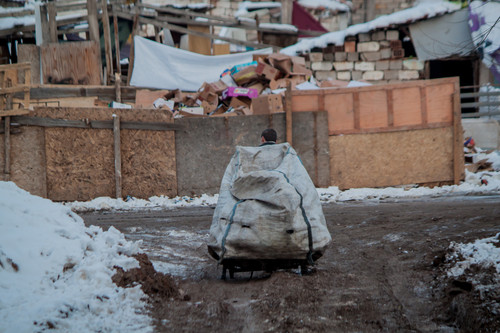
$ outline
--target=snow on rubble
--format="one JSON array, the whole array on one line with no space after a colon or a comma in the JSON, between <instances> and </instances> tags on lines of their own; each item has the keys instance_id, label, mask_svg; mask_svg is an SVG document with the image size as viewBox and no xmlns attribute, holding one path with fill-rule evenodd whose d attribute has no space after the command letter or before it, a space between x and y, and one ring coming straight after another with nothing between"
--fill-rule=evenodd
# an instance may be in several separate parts
<instances>
[{"instance_id":1,"label":"snow on rubble","mask_svg":"<svg viewBox=\"0 0 500 333\"><path fill-rule=\"evenodd\" d=\"M105 232L97 226L85 227L83 220L67 207L33 195L19 188L13 182L0 182L0 332L39 332L49 330L56 332L68 332L76 327L85 332L152 332L151 320L145 313L145 295L139 286L132 288L120 288L112 282L115 265L127 270L138 266L137 260L128 256L138 253L140 243L127 241L119 231L112 227Z\"/></svg>"}]
</instances>

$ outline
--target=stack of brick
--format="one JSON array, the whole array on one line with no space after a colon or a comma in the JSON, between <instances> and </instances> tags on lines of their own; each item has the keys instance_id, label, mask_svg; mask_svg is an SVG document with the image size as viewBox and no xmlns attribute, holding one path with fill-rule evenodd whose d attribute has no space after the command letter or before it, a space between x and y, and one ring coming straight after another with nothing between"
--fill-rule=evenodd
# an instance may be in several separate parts
<instances>
[{"instance_id":1,"label":"stack of brick","mask_svg":"<svg viewBox=\"0 0 500 333\"><path fill-rule=\"evenodd\" d=\"M405 59L401 40L399 38L399 30L381 30L370 33L362 33L352 37L348 37L342 46L329 45L320 52L310 52L307 64L317 80L339 80L343 81L358 80L367 81L371 83L386 83L404 80L416 80L423 76L424 63L414 59Z\"/></svg>"}]
</instances>

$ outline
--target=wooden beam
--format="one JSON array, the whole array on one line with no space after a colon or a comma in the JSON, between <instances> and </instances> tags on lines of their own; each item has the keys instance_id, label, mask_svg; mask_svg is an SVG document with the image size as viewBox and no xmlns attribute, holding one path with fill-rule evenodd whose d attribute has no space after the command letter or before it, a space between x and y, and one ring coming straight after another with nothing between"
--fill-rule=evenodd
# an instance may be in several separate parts
<instances>
[{"instance_id":1,"label":"wooden beam","mask_svg":"<svg viewBox=\"0 0 500 333\"><path fill-rule=\"evenodd\" d=\"M56 15L57 17L57 11L55 3L51 1L47 3L48 18L49 36L49 41L47 42L53 43L57 43L58 41L57 24Z\"/></svg>"},{"instance_id":2,"label":"wooden beam","mask_svg":"<svg viewBox=\"0 0 500 333\"><path fill-rule=\"evenodd\" d=\"M51 127L74 128L91 129L89 128L98 129L113 129L113 121L92 121L88 122L83 120L77 120L57 119L38 117L17 116L13 118L13 121L21 125L30 126ZM177 124L172 123L158 122L121 121L121 129L145 130L158 131L170 131L181 130L184 128Z\"/></svg>"},{"instance_id":3,"label":"wooden beam","mask_svg":"<svg viewBox=\"0 0 500 333\"><path fill-rule=\"evenodd\" d=\"M10 132L10 117L8 116L4 118L4 179L7 181L11 180L10 179L10 168L11 164L10 155L11 151Z\"/></svg>"},{"instance_id":4,"label":"wooden beam","mask_svg":"<svg viewBox=\"0 0 500 333\"><path fill-rule=\"evenodd\" d=\"M113 59L112 55L111 36L108 12L107 0L101 0L101 4L102 16L101 16L103 27L104 42L105 50L106 77L107 76L106 82L110 82L113 75Z\"/></svg>"},{"instance_id":5,"label":"wooden beam","mask_svg":"<svg viewBox=\"0 0 500 333\"><path fill-rule=\"evenodd\" d=\"M464 174L464 165L463 142L463 132L461 122L460 90L459 81L457 77L454 86L454 93L452 96L453 118L453 176L454 184L459 184Z\"/></svg>"},{"instance_id":6,"label":"wooden beam","mask_svg":"<svg viewBox=\"0 0 500 333\"><path fill-rule=\"evenodd\" d=\"M120 103L121 103L121 74L119 73L115 73L115 100Z\"/></svg>"},{"instance_id":7,"label":"wooden beam","mask_svg":"<svg viewBox=\"0 0 500 333\"><path fill-rule=\"evenodd\" d=\"M133 70L135 54L135 45L134 40L139 24L139 17L137 13L134 17L133 22L133 26L131 36L131 45L129 59L129 64L127 74L127 86L130 86L130 82Z\"/></svg>"},{"instance_id":8,"label":"wooden beam","mask_svg":"<svg viewBox=\"0 0 500 333\"><path fill-rule=\"evenodd\" d=\"M174 31L191 35L213 39L221 40L229 42L235 44L248 46L260 49L263 48L272 47L274 51L280 49L280 47L274 45L262 44L258 44L226 37L219 36L207 33L190 30L186 28L154 19L148 19L143 17L139 17L139 20L141 23L154 25ZM128 15L124 15L121 13L117 15L128 19Z\"/></svg>"},{"instance_id":9,"label":"wooden beam","mask_svg":"<svg viewBox=\"0 0 500 333\"><path fill-rule=\"evenodd\" d=\"M89 29L89 36L91 41L96 41L100 44L99 28L98 19L97 5L96 0L87 0L88 21Z\"/></svg>"},{"instance_id":10,"label":"wooden beam","mask_svg":"<svg viewBox=\"0 0 500 333\"><path fill-rule=\"evenodd\" d=\"M118 115L113 114L113 123L114 145L114 155L115 177L115 186L116 198L122 198L122 180L121 157L121 152L120 129L120 119Z\"/></svg>"},{"instance_id":11,"label":"wooden beam","mask_svg":"<svg viewBox=\"0 0 500 333\"><path fill-rule=\"evenodd\" d=\"M292 105L292 88L290 80L287 84L287 86L285 96L285 100L286 122L286 141L291 145L293 145L292 138L293 138L293 134L292 129L293 121L292 116L293 118Z\"/></svg>"},{"instance_id":12,"label":"wooden beam","mask_svg":"<svg viewBox=\"0 0 500 333\"><path fill-rule=\"evenodd\" d=\"M121 74L120 53L120 46L119 39L118 22L116 14L113 9L113 21L114 35L115 53L116 71L120 76L121 78Z\"/></svg>"}]
</instances>

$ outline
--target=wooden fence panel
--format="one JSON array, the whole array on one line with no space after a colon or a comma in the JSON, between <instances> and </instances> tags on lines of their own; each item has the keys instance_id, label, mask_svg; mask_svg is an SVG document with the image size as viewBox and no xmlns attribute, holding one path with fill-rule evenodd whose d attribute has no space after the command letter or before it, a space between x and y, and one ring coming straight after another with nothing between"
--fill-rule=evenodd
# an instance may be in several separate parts
<instances>
[{"instance_id":1,"label":"wooden fence panel","mask_svg":"<svg viewBox=\"0 0 500 333\"><path fill-rule=\"evenodd\" d=\"M85 41L83 42L55 43L41 46L41 55L42 77L44 84L59 84L82 85L101 85L101 63L99 46L97 42L91 41Z\"/></svg>"}]
</instances>

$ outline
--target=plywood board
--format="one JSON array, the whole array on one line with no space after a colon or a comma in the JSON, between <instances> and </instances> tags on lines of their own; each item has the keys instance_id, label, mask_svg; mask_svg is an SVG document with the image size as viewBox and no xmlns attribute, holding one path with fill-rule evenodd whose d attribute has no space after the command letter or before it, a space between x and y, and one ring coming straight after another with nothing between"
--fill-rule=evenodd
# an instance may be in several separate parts
<instances>
[{"instance_id":1,"label":"plywood board","mask_svg":"<svg viewBox=\"0 0 500 333\"><path fill-rule=\"evenodd\" d=\"M97 42L90 41L80 42L56 43L41 46L41 57L42 75L43 83L58 84L83 85L101 85L101 61L99 55L99 46Z\"/></svg>"},{"instance_id":2,"label":"plywood board","mask_svg":"<svg viewBox=\"0 0 500 333\"><path fill-rule=\"evenodd\" d=\"M359 121L360 129L383 128L388 126L387 99L387 95L385 90L375 91L359 92Z\"/></svg>"},{"instance_id":3,"label":"plywood board","mask_svg":"<svg viewBox=\"0 0 500 333\"><path fill-rule=\"evenodd\" d=\"M205 55L212 55L211 46L211 41L209 38L197 36L189 34L189 51ZM193 31L200 32L208 34L210 33L210 26L204 26L188 25L188 29Z\"/></svg>"},{"instance_id":4,"label":"plywood board","mask_svg":"<svg viewBox=\"0 0 500 333\"><path fill-rule=\"evenodd\" d=\"M355 128L354 119L354 115L353 94L330 94L324 96L325 107L328 112L328 125L331 130L335 131L339 131L347 129L352 130Z\"/></svg>"},{"instance_id":5,"label":"plywood board","mask_svg":"<svg viewBox=\"0 0 500 333\"><path fill-rule=\"evenodd\" d=\"M446 181L453 181L454 177L453 150L453 127L368 134L358 134L339 136L330 136L330 151L331 185L343 189L369 187L382 187L418 183Z\"/></svg>"},{"instance_id":6,"label":"plywood board","mask_svg":"<svg viewBox=\"0 0 500 333\"><path fill-rule=\"evenodd\" d=\"M30 63L31 67L31 84L41 84L40 77L40 49L37 45L31 44L18 44L18 62L21 63L25 62Z\"/></svg>"},{"instance_id":7,"label":"plywood board","mask_svg":"<svg viewBox=\"0 0 500 333\"><path fill-rule=\"evenodd\" d=\"M177 193L176 161L175 150L175 135L173 131L121 130L122 158L122 167L123 187L122 192L124 197L129 195L134 197L145 198L163 195L171 197L175 197Z\"/></svg>"},{"instance_id":8,"label":"plywood board","mask_svg":"<svg viewBox=\"0 0 500 333\"><path fill-rule=\"evenodd\" d=\"M47 182L48 198L58 201L88 200L101 196L114 196L115 192L113 131L109 129L52 128L45 128L45 134L47 165ZM148 198L154 195L176 196L175 148L174 135L169 132L161 132L145 130L121 130L123 187L122 194L142 198ZM122 121L163 122L173 122L171 114L159 110L95 108L35 108L33 116L75 120L83 119L96 120L112 120L112 115L117 114Z\"/></svg>"},{"instance_id":9,"label":"plywood board","mask_svg":"<svg viewBox=\"0 0 500 333\"><path fill-rule=\"evenodd\" d=\"M418 125L422 124L421 102L420 87L413 87L411 88L407 88L395 89L392 91L393 101L393 123L395 127L404 126Z\"/></svg>"},{"instance_id":10,"label":"plywood board","mask_svg":"<svg viewBox=\"0 0 500 333\"><path fill-rule=\"evenodd\" d=\"M455 90L454 86L458 78L444 78L446 79L422 80L395 84L348 88L321 89L305 91L292 91L292 108L293 112L317 110L329 110L329 134L333 135L380 132L427 128L441 126L451 126L453 117L452 101ZM350 99L345 95L351 95Z\"/></svg>"},{"instance_id":11,"label":"plywood board","mask_svg":"<svg viewBox=\"0 0 500 333\"><path fill-rule=\"evenodd\" d=\"M317 94L297 95L293 95L292 98L292 110L293 112L304 111L325 111L321 109L320 108L319 101L319 97L321 94L320 92Z\"/></svg>"},{"instance_id":12,"label":"plywood board","mask_svg":"<svg viewBox=\"0 0 500 333\"><path fill-rule=\"evenodd\" d=\"M454 85L450 83L451 84L435 85L426 87L427 103L427 117L428 123L447 123L451 124L453 120L453 102L452 104L454 89Z\"/></svg>"},{"instance_id":13,"label":"plywood board","mask_svg":"<svg viewBox=\"0 0 500 333\"><path fill-rule=\"evenodd\" d=\"M47 196L45 164L44 129L32 127L22 127L20 134L11 134L11 169L10 180L16 183L16 185L34 195L45 197ZM0 162L0 180L6 180L3 178L4 162L4 135L0 134Z\"/></svg>"}]
</instances>

